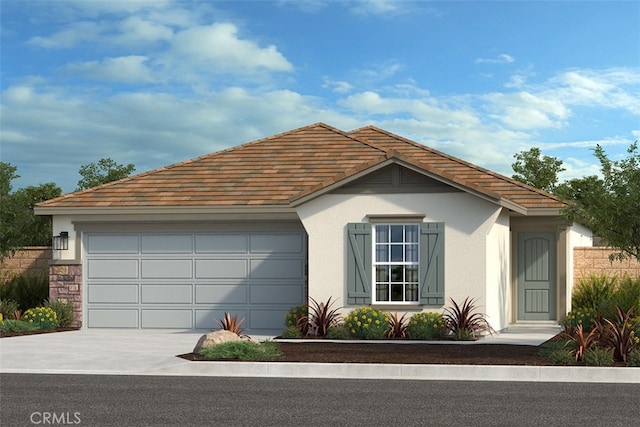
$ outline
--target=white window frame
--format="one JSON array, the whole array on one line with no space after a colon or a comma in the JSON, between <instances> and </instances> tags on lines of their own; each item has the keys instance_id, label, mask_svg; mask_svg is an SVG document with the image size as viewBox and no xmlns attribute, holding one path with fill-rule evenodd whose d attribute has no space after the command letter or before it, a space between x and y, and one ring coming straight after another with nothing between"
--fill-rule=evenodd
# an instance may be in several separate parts
<instances>
[{"instance_id":1,"label":"white window frame","mask_svg":"<svg viewBox=\"0 0 640 427\"><path fill-rule=\"evenodd\" d=\"M404 221L389 221L372 223L372 277L372 284L371 288L372 298L372 303L379 305L420 305L420 222ZM391 261L389 254L388 261L378 262L377 258L378 234L378 227L391 227L394 226L403 226L403 230L402 245L403 261ZM402 282L391 282L391 272L389 272L388 282L378 282L377 266L402 266L405 268L408 266L415 266L416 270L415 281L406 281L406 270L402 272L404 273ZM388 294L389 300L378 301L378 283L383 283L389 286ZM392 301L392 285L402 285L402 293L403 297L402 301ZM414 245L418 248L415 257L415 261L406 261L406 254L405 247L409 245ZM407 242L405 230L407 226L416 226L416 242ZM407 286L416 285L415 300L406 301L407 291ZM390 236L387 242L380 243L389 245L389 253L390 255L392 242ZM389 228L389 234L391 234L391 228Z\"/></svg>"}]
</instances>

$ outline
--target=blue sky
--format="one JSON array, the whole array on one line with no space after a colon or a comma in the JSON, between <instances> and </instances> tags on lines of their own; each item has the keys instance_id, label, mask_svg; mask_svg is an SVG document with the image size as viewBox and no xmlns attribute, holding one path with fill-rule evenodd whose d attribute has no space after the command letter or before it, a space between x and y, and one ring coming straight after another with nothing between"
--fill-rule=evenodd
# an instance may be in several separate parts
<instances>
[{"instance_id":1,"label":"blue sky","mask_svg":"<svg viewBox=\"0 0 640 427\"><path fill-rule=\"evenodd\" d=\"M426 1L201 1L1 0L0 115L1 160L17 167L21 178L14 182L14 189L53 181L66 192L76 189L79 166L109 157L122 164L132 163L142 172L320 121L347 131L371 124L509 176L514 153L536 146L565 162L564 179L597 173L598 165L592 150L599 143L613 159L620 158L640 133L640 2Z\"/></svg>"}]
</instances>

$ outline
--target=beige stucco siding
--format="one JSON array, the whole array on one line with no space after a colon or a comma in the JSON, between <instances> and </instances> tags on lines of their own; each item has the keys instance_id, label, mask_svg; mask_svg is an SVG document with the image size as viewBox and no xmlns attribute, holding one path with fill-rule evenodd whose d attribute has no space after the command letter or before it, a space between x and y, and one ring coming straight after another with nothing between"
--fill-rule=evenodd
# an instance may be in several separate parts
<instances>
[{"instance_id":1,"label":"beige stucco siding","mask_svg":"<svg viewBox=\"0 0 640 427\"><path fill-rule=\"evenodd\" d=\"M505 208L495 213L495 221L489 231L486 242L486 261L487 265L486 286L486 296L479 303L485 305L484 312L494 328L500 330L508 327L511 317L510 313L511 291L510 281L511 275L510 268L511 264L510 221L509 213Z\"/></svg>"},{"instance_id":2,"label":"beige stucco siding","mask_svg":"<svg viewBox=\"0 0 640 427\"><path fill-rule=\"evenodd\" d=\"M579 247L591 247L593 244L593 234L591 230L579 224L575 223L568 229L568 240L567 249L568 255L566 260L567 262L567 273L566 290L564 312L560 314L565 314L571 310L571 298L575 281L574 261L574 248Z\"/></svg>"},{"instance_id":3,"label":"beige stucco siding","mask_svg":"<svg viewBox=\"0 0 640 427\"><path fill-rule=\"evenodd\" d=\"M298 214L308 234L309 280L309 295L317 300L338 299L337 306L346 305L346 262L347 256L346 225L351 222L369 222L369 216L390 215L405 216L409 215L424 216L423 222L445 222L445 297L461 301L468 296L476 298L484 311L486 302L487 256L487 238L498 217L504 223L505 218L500 216L501 208L465 193L440 193L436 194L329 194L321 196L298 207ZM503 238L505 224L501 224L500 231L492 233L494 239ZM442 307L424 307L429 311L439 311ZM500 274L493 272L492 278Z\"/></svg>"}]
</instances>

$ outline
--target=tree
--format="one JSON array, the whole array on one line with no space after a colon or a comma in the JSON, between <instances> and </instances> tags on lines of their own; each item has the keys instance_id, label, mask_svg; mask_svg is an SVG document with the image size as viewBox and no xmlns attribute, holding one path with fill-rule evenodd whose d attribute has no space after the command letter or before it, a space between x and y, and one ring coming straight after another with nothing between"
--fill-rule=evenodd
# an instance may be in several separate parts
<instances>
[{"instance_id":1,"label":"tree","mask_svg":"<svg viewBox=\"0 0 640 427\"><path fill-rule=\"evenodd\" d=\"M628 157L619 161L613 161L608 158L602 147L597 146L594 152L600 163L602 179L592 176L570 181L562 187L562 192L571 201L563 213L567 219L581 223L588 227L609 245L620 252L611 255L611 259L623 259L629 257L640 260L640 154L637 140L627 149Z\"/></svg>"},{"instance_id":2,"label":"tree","mask_svg":"<svg viewBox=\"0 0 640 427\"><path fill-rule=\"evenodd\" d=\"M12 192L12 181L20 176L16 174L17 168L8 163L0 162L0 259L19 248L34 245L51 245L52 226L50 217L34 215L33 208L35 204L61 195L61 189L53 183L48 183L37 186L30 186Z\"/></svg>"},{"instance_id":3,"label":"tree","mask_svg":"<svg viewBox=\"0 0 640 427\"><path fill-rule=\"evenodd\" d=\"M540 148L534 147L527 151L522 151L514 155L516 162L511 165L515 173L512 177L521 182L551 193L555 190L558 180L558 174L565 170L562 166L563 162L555 157L547 156L541 156Z\"/></svg>"},{"instance_id":4,"label":"tree","mask_svg":"<svg viewBox=\"0 0 640 427\"><path fill-rule=\"evenodd\" d=\"M112 158L102 158L96 163L92 163L80 166L79 173L82 177L78 182L78 186L77 190L82 190L94 187L103 184L119 180L127 177L136 170L134 164L129 164L125 166L117 163Z\"/></svg>"}]
</instances>

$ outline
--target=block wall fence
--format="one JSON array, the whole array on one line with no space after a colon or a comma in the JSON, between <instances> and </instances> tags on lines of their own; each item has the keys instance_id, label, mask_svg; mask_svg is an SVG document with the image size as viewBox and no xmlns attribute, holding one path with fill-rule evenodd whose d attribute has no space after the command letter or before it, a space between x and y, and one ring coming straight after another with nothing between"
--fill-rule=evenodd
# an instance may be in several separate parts
<instances>
[{"instance_id":1,"label":"block wall fence","mask_svg":"<svg viewBox=\"0 0 640 427\"><path fill-rule=\"evenodd\" d=\"M616 260L612 261L609 259L609 255L614 252L610 248L604 247L575 247L574 252L573 264L574 266L574 282L577 282L580 278L594 274L599 275L603 274L623 276L628 275L633 278L640 278L640 262L634 260L628 259L621 261Z\"/></svg>"},{"instance_id":2,"label":"block wall fence","mask_svg":"<svg viewBox=\"0 0 640 427\"><path fill-rule=\"evenodd\" d=\"M8 255L0 261L0 278L3 279L15 275L28 274L49 276L49 264L52 258L52 248L44 246L34 246L32 247L26 247L21 250L16 251L13 255Z\"/></svg>"}]
</instances>

